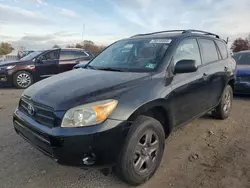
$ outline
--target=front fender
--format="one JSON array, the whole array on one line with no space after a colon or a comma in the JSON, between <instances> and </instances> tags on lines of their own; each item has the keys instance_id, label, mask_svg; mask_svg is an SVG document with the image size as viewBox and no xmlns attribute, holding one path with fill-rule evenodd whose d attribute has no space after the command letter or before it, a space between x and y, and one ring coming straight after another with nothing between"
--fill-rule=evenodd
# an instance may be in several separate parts
<instances>
[{"instance_id":1,"label":"front fender","mask_svg":"<svg viewBox=\"0 0 250 188\"><path fill-rule=\"evenodd\" d=\"M140 114L146 111L151 108L159 106L159 107L163 107L164 109L169 110L171 94L172 89L170 85L166 86L165 87L164 82L159 82L159 80L153 80L148 83L144 85L137 88L132 89L132 90L125 93L119 98L117 107L116 108L110 116L109 118L114 119L121 120L126 121L124 120L129 120L132 115L136 114Z\"/></svg>"}]
</instances>

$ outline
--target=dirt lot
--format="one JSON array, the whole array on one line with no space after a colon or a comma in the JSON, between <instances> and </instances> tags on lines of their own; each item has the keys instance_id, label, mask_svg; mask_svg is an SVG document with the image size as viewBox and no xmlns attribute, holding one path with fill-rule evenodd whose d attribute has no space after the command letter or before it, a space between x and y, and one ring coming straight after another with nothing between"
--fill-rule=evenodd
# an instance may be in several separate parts
<instances>
[{"instance_id":1,"label":"dirt lot","mask_svg":"<svg viewBox=\"0 0 250 188\"><path fill-rule=\"evenodd\" d=\"M165 153L160 167L155 176L148 182L140 187L144 188L147 187L162 188L173 187L180 188L185 187L194 188L198 187L225 188L237 188L250 187L250 130L249 126L250 122L250 97L237 97L234 101L233 111L231 117L226 121L214 120L208 116L201 118L186 126L172 133L166 143ZM11 89L0 89L0 187L3 188L46 188L51 187L70 188L87 187L91 188L106 187L128 187L113 175L103 176L100 172L92 170L87 171L82 169L60 166L33 148L14 132L12 124L12 115L22 91Z\"/></svg>"}]
</instances>

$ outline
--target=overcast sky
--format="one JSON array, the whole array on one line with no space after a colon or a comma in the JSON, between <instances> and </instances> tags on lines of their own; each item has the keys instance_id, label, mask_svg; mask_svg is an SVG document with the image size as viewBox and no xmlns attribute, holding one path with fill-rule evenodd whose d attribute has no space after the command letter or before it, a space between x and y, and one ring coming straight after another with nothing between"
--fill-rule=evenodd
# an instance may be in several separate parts
<instances>
[{"instance_id":1,"label":"overcast sky","mask_svg":"<svg viewBox=\"0 0 250 188\"><path fill-rule=\"evenodd\" d=\"M70 43L74 43L82 40L82 33L84 39L92 40L99 44L108 44L118 39L130 36L137 33L142 33L162 30L190 28L206 30L212 32L218 33L224 37L229 36L235 37L238 36L246 36L250 31L250 0L153 0L0 0L0 41L7 41L12 43L16 46L24 46L28 48L48 48L56 44L63 46Z\"/></svg>"}]
</instances>

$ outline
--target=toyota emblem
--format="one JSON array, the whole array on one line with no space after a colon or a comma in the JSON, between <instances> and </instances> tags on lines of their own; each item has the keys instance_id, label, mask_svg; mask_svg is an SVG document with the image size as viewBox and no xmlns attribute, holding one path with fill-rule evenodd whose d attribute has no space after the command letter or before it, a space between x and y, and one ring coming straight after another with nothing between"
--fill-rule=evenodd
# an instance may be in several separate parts
<instances>
[{"instance_id":1,"label":"toyota emblem","mask_svg":"<svg viewBox=\"0 0 250 188\"><path fill-rule=\"evenodd\" d=\"M34 115L35 111L34 107L32 106L34 105L28 104L28 112L32 117Z\"/></svg>"}]
</instances>

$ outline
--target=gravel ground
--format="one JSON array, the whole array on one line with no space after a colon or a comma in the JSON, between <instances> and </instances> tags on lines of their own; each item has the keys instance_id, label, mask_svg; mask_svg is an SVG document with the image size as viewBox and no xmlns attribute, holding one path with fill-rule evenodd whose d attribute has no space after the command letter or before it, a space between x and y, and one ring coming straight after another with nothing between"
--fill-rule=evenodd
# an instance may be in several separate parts
<instances>
[{"instance_id":1,"label":"gravel ground","mask_svg":"<svg viewBox=\"0 0 250 188\"><path fill-rule=\"evenodd\" d=\"M162 163L155 176L145 184L139 187L143 188L147 187L162 188L173 187L180 188L184 187L193 188L199 187L210 188L239 188L250 187L250 130L249 126L250 118L250 97L237 97L234 101L233 111L231 117L224 121L216 120L212 119L209 115L194 121L188 125L172 133L170 137L166 140L166 147ZM17 104L22 91L11 89L0 89L0 188L46 188L50 187L71 188L90 187L88 188L111 187L129 187L113 175L103 176L100 172L92 170L84 170L76 168L61 166L56 163L39 152L15 133L13 129L12 120L12 114Z\"/></svg>"}]
</instances>

